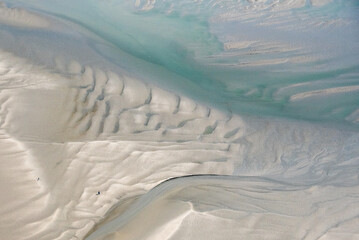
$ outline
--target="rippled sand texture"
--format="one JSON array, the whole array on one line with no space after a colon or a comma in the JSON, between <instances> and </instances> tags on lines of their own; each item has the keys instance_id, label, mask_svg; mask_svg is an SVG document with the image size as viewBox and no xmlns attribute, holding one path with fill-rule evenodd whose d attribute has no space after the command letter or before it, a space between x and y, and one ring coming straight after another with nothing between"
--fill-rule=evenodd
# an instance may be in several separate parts
<instances>
[{"instance_id":1,"label":"rippled sand texture","mask_svg":"<svg viewBox=\"0 0 359 240\"><path fill-rule=\"evenodd\" d=\"M195 54L182 54L182 48L173 43L167 45L165 31L157 42L143 41L136 34L136 18L129 25L130 34L122 39L123 28L112 34L99 17L99 26L104 27L99 34L91 12L73 10L84 2L78 1L68 12L73 18L60 14L63 3L55 2L50 7L40 0L31 0L26 3L19 1L5 1L0 8L0 239L15 240L122 239L180 240L185 239L207 240L248 239L359 239L359 159L358 104L358 72L345 63L334 73L321 73L312 81L297 72L313 63L315 57L324 56L287 43L250 39L240 41L233 35L219 35L218 44L192 44ZM332 6L329 0L238 1L237 5L229 1L137 1L123 4L132 6L138 16L146 16L156 9L170 14L177 9L185 12L191 10L212 16L213 33L223 29L236 33L233 29L219 27L223 22L234 21L251 24L260 12L268 25L281 24L280 31L289 27L294 18L283 20L290 9L305 8L295 16L306 16L307 8ZM266 79L249 77L235 81L227 70L229 64L246 77L248 72L258 70L273 74L285 67L293 71L294 81L283 78L275 82L272 74ZM327 20L328 15L315 19L317 28L352 25L342 19ZM132 33L142 46L135 50L121 48ZM241 64L210 59L242 59L247 56ZM331 68L332 60L328 57L328 63L319 63L316 67ZM202 35L202 25L196 25L199 39L210 35ZM256 48L258 58L247 55L251 48ZM245 102L243 113L236 108L238 101ZM112 1L98 4L100 10L108 10L104 6ZM335 101L329 97L343 96L343 101ZM147 21L161 22L156 15ZM156 50L159 44L169 51ZM220 43L220 52L212 51ZM311 115L306 119L304 107ZM296 67L297 60L306 64ZM187 36L178 35L182 42ZM238 90L240 97L231 95ZM302 58L308 52L309 60ZM343 57L333 54L334 59ZM314 114L316 108L323 110Z\"/></svg>"}]
</instances>

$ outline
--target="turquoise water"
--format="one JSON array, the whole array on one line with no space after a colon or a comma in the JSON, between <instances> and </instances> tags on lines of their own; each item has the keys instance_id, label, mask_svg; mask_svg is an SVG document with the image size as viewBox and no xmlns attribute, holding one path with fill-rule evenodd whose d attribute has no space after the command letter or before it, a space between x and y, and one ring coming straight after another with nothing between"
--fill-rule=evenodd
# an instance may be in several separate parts
<instances>
[{"instance_id":1,"label":"turquoise water","mask_svg":"<svg viewBox=\"0 0 359 240\"><path fill-rule=\"evenodd\" d=\"M287 5L288 1L280 1L276 4L272 1L253 3L249 1L172 1L168 0L156 1L151 5L151 1L88 1L83 0L73 1L17 0L19 1L6 1L9 6L19 6L44 13L67 22L81 30L83 36L93 43L93 48L101 55L130 72L134 72L161 85L173 88L198 100L239 113L263 116L278 116L315 121L338 122L342 124L358 126L359 117L359 41L358 15L359 5L357 1L334 1L319 7L307 0L306 5L300 5L300 1L293 1L295 5Z\"/></svg>"},{"instance_id":2,"label":"turquoise water","mask_svg":"<svg viewBox=\"0 0 359 240\"><path fill-rule=\"evenodd\" d=\"M92 239L119 230L119 237L136 235L151 238L149 234L160 232L172 239L201 239L203 226L211 226L208 236L218 239L237 238L260 239L262 235L274 239L314 239L359 236L355 227L359 213L357 206L359 186L359 4L356 0L86 0L4 0L8 6L30 11L9 11L15 14L7 19L0 15L0 60L1 93L0 120L2 133L1 144L6 148L1 159L13 166L23 157L25 169L21 164L4 176L17 177L20 170L34 175L34 184L40 184L39 192L26 179L30 197L20 209L30 230L15 227L22 235L32 239L69 239L74 236L80 239ZM44 207L35 215L30 211L39 199L44 199ZM26 14L33 11L48 24L44 27ZM128 231L125 227L144 222L146 227ZM152 85L146 86L133 79L152 83L170 91L162 91ZM212 217L213 223L201 225L201 216ZM147 224L152 215L145 214L150 208L153 213L153 223ZM188 211L177 205L176 201L189 206ZM177 210L185 218L172 217ZM172 203L162 207L156 202L168 202ZM0 13L7 10L0 1ZM15 187L24 185L17 178ZM167 232L172 227L176 235ZM192 235L198 228L200 235ZM132 197L138 199L132 204Z\"/></svg>"}]
</instances>

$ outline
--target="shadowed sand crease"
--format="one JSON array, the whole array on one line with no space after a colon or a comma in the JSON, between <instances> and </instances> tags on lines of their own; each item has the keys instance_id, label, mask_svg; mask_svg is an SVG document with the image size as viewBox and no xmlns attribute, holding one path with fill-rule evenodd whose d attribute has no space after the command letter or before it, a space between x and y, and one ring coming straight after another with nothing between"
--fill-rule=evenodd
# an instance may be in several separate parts
<instances>
[{"instance_id":1,"label":"shadowed sand crease","mask_svg":"<svg viewBox=\"0 0 359 240\"><path fill-rule=\"evenodd\" d=\"M297 239L317 239L323 236L333 226L339 226L358 217L358 208L354 207L359 199L348 199L347 205L340 209L347 214L345 218L341 218L335 221L331 219L323 219L321 224L316 224L309 216L314 212L313 205L320 207L322 217L330 215L334 217L338 214L338 210L329 210L334 206L339 188L323 186L317 183L315 187L311 184L307 184L282 182L262 177L242 177L218 175L191 175L166 180L138 199L117 217L111 216L111 211L107 214L111 219L96 227L85 239L89 240L98 239L130 239L134 237L138 239L152 239L169 238L180 239L185 236L204 236L208 230L200 222L211 216L211 236L215 239L236 239L244 237L252 239L258 234L284 239L295 235ZM169 236L155 230L164 227L160 224L169 224L168 228L176 230ZM231 226L227 231L232 227L229 234L219 227L224 223ZM191 229L186 229L186 222L192 219L196 219ZM175 211L174 206L183 211L174 215L164 213L168 211ZM273 201L284 202L283 206L278 208L271 205ZM256 225L262 229L254 229L251 223L256 218ZM160 222L161 216L167 215L166 223ZM150 229L146 227L145 221L152 221ZM307 217L309 222L303 222L298 219ZM310 224L315 224L310 230L304 231ZM280 225L286 222L286 230L282 229ZM182 208L174 203L186 205L188 207ZM132 232L137 225L137 234ZM244 212L251 213L251 215L243 215ZM359 191L352 187L350 191ZM179 222L173 220L179 217ZM300 198L300 203L295 200Z\"/></svg>"},{"instance_id":2,"label":"shadowed sand crease","mask_svg":"<svg viewBox=\"0 0 359 240\"><path fill-rule=\"evenodd\" d=\"M359 50L356 12L359 6L355 1L299 0L268 1L194 0L174 1L170 0L106 1L84 0L73 1L17 0L2 0L0 7L0 239L13 240L119 240L168 240L303 239L307 240L342 239L359 239L359 147L358 62Z\"/></svg>"}]
</instances>

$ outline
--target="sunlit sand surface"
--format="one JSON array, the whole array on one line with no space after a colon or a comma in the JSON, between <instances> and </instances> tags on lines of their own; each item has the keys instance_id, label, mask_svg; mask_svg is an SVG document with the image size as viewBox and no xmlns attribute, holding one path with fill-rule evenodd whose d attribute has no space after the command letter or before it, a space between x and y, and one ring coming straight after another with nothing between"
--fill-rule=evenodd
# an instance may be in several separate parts
<instances>
[{"instance_id":1,"label":"sunlit sand surface","mask_svg":"<svg viewBox=\"0 0 359 240\"><path fill-rule=\"evenodd\" d=\"M357 17L358 5L353 1L310 0L254 1L123 1L55 1L51 4L41 0L0 2L0 240L60 240L77 239L130 240L137 239L166 240L194 239L198 240L259 239L359 239L359 104L358 40ZM342 41L346 43L339 48L327 51Z\"/></svg>"}]
</instances>

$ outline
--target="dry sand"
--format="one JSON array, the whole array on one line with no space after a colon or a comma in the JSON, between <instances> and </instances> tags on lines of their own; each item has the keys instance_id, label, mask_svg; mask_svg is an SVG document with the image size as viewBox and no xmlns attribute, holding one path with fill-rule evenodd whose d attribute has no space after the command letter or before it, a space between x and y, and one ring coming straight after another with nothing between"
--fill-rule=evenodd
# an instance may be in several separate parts
<instances>
[{"instance_id":1,"label":"dry sand","mask_svg":"<svg viewBox=\"0 0 359 240\"><path fill-rule=\"evenodd\" d=\"M129 239L173 240L186 239L207 240L222 239L359 239L359 180L358 175L359 135L351 131L297 121L278 119L259 119L241 116L201 104L188 97L143 81L124 71L115 72L98 65L74 60L68 61L57 58L55 68L36 63L8 51L0 50L0 239L9 240ZM0 5L0 24L23 28L40 29L48 27L51 21L29 12ZM342 88L331 88L321 91L311 91L295 95L291 101L333 93L349 93L354 89ZM253 43L230 43L226 50L245 47ZM285 1L288 5L302 6L305 1ZM144 10L153 8L154 0L141 5ZM309 1L314 5L325 5L328 1Z\"/></svg>"}]
</instances>

